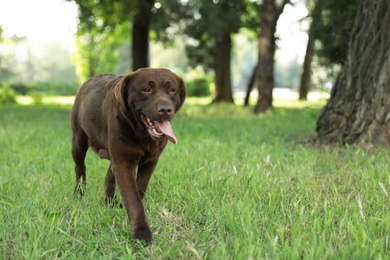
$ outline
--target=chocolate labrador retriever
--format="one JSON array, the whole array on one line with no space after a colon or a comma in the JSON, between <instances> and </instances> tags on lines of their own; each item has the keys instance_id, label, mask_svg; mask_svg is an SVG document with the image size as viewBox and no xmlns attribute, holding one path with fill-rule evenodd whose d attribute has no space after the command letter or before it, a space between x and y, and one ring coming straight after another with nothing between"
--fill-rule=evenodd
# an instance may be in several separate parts
<instances>
[{"instance_id":1,"label":"chocolate labrador retriever","mask_svg":"<svg viewBox=\"0 0 390 260\"><path fill-rule=\"evenodd\" d=\"M176 144L177 140L172 130L170 122L183 104L186 96L185 86L183 80L170 71L165 69L144 68L136 71L126 76L102 75L93 77L84 83L77 93L71 116L72 137L72 153L75 164L76 181L75 193L82 195L86 181L86 169L84 161L89 146L102 158L111 160L105 179L105 203L116 203L115 186L117 184L131 224L133 238L144 240L149 243L152 238L151 232L144 210L142 201L150 178L166 145L168 140Z\"/></svg>"}]
</instances>

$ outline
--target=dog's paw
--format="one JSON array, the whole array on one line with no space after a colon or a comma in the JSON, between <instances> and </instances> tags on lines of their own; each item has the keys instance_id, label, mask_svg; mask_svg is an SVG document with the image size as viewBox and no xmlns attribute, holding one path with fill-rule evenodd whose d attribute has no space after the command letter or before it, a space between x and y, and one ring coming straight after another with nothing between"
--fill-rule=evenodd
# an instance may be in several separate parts
<instances>
[{"instance_id":1,"label":"dog's paw","mask_svg":"<svg viewBox=\"0 0 390 260\"><path fill-rule=\"evenodd\" d=\"M150 229L148 225L144 225L139 227L138 227L134 229L132 233L132 237L135 239L142 240L146 242L148 245L152 240L152 234Z\"/></svg>"}]
</instances>

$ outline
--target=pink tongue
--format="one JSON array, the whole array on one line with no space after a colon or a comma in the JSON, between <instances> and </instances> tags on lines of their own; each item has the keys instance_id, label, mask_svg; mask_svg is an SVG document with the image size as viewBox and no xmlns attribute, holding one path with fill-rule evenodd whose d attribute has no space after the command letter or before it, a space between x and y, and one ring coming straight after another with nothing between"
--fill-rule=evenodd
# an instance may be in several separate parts
<instances>
[{"instance_id":1,"label":"pink tongue","mask_svg":"<svg viewBox=\"0 0 390 260\"><path fill-rule=\"evenodd\" d=\"M157 122L158 125L162 133L166 135L170 141L177 145L178 141L173 132L171 125L169 121L164 121L162 122Z\"/></svg>"}]
</instances>

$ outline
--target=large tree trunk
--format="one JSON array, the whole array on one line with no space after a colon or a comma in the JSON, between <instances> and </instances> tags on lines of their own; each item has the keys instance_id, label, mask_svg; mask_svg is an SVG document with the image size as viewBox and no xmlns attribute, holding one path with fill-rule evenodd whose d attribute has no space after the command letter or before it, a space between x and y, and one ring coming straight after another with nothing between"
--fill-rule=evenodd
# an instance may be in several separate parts
<instances>
[{"instance_id":1,"label":"large tree trunk","mask_svg":"<svg viewBox=\"0 0 390 260\"><path fill-rule=\"evenodd\" d=\"M138 9L136 14L134 18L132 30L132 48L131 52L132 56L132 66L134 71L140 68L149 67L149 35L151 16L151 11L154 4L154 0L140 0L138 5Z\"/></svg>"},{"instance_id":2,"label":"large tree trunk","mask_svg":"<svg viewBox=\"0 0 390 260\"><path fill-rule=\"evenodd\" d=\"M310 85L311 67L314 54L315 50L314 48L315 44L315 31L318 23L320 22L322 5L322 0L317 0L314 9L312 13L312 22L309 30L308 37L308 41L306 51L301 77L299 92L299 100L307 100L307 96L309 91Z\"/></svg>"},{"instance_id":3,"label":"large tree trunk","mask_svg":"<svg viewBox=\"0 0 390 260\"><path fill-rule=\"evenodd\" d=\"M230 57L231 47L232 43L230 34L228 32L220 39L216 45L217 46L216 51L215 79L216 91L216 95L213 102L218 102L222 101L229 102L234 102L232 94L231 80Z\"/></svg>"},{"instance_id":4,"label":"large tree trunk","mask_svg":"<svg viewBox=\"0 0 390 260\"><path fill-rule=\"evenodd\" d=\"M274 0L263 0L261 7L261 11L260 32L258 50L258 64L256 68L255 83L258 89L258 100L254 110L255 113L261 113L272 107L273 96L272 95L274 84L274 58L276 46L275 40L276 42L275 34L277 21L285 6L290 0L284 0L281 6L278 9Z\"/></svg>"},{"instance_id":5,"label":"large tree trunk","mask_svg":"<svg viewBox=\"0 0 390 260\"><path fill-rule=\"evenodd\" d=\"M322 111L317 123L318 140L324 144L338 142L352 144L361 141L390 145L390 32L389 28L390 20L390 2L386 0L362 0L349 43L348 55L345 67L338 76L329 101Z\"/></svg>"}]
</instances>

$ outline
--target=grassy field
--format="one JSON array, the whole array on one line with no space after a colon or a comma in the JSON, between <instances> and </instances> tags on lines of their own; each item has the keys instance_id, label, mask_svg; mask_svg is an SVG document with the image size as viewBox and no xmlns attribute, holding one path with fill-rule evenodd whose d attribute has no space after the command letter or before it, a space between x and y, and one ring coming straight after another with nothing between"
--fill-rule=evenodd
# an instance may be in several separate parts
<instances>
[{"instance_id":1,"label":"grassy field","mask_svg":"<svg viewBox=\"0 0 390 260\"><path fill-rule=\"evenodd\" d=\"M315 123L324 102L296 102L276 100L274 111L258 116L252 114L250 109L228 105L205 106L202 100L189 99L172 124L179 141L178 145L168 144L149 186L144 202L154 236L153 244L146 246L130 238L129 223L124 209L103 205L103 184L108 161L102 160L90 152L87 157L87 175L88 185L85 197L81 199L73 197L74 174L71 156L70 105L56 105L0 106L0 259L237 259L390 259L390 252L390 151L377 148L369 150L357 147L320 147L311 145L306 141L315 135Z\"/></svg>"}]
</instances>

